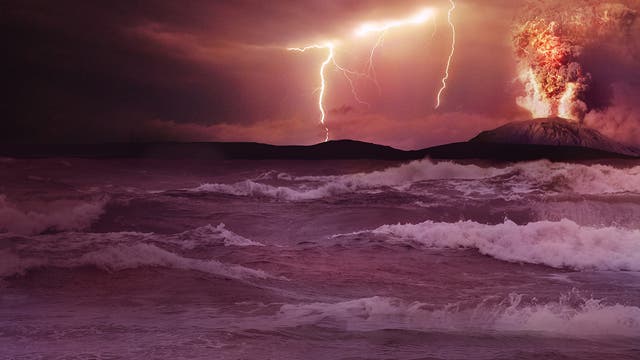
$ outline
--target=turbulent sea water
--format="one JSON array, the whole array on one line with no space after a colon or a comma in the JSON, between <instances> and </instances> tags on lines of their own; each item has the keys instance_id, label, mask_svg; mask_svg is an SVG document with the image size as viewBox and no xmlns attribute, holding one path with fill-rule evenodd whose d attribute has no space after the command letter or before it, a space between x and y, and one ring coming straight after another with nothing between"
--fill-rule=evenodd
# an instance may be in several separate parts
<instances>
[{"instance_id":1,"label":"turbulent sea water","mask_svg":"<svg viewBox=\"0 0 640 360\"><path fill-rule=\"evenodd\" d=\"M423 160L409 163L366 161L237 161L233 162L59 159L25 160L0 158L0 359L629 359L640 359L640 162L611 165L535 162L496 166Z\"/></svg>"}]
</instances>

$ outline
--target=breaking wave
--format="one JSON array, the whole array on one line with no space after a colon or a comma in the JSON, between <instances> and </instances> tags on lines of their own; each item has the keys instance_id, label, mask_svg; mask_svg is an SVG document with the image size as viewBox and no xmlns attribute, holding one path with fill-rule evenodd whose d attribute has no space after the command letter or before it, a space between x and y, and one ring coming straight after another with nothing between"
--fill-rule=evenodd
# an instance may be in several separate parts
<instances>
[{"instance_id":1,"label":"breaking wave","mask_svg":"<svg viewBox=\"0 0 640 360\"><path fill-rule=\"evenodd\" d=\"M133 232L103 233L66 233L28 237L5 235L0 238L4 244L0 251L0 278L24 274L31 269L46 267L73 268L91 266L108 271L116 271L146 267L162 267L198 271L215 275L239 279L251 277L264 279L274 277L261 270L256 270L233 264L228 264L212 259L193 258L181 253L179 249L186 250L200 249L215 246L263 246L262 244L249 240L226 229L223 223L217 226L209 225L177 234L167 235Z\"/></svg>"},{"instance_id":2,"label":"breaking wave","mask_svg":"<svg viewBox=\"0 0 640 360\"><path fill-rule=\"evenodd\" d=\"M7 232L26 235L37 234L47 231L79 231L87 228L102 215L108 202L107 198L90 201L68 200L59 200L44 204L41 204L37 210L26 210L7 200L5 195L0 194L0 232Z\"/></svg>"},{"instance_id":3,"label":"breaking wave","mask_svg":"<svg viewBox=\"0 0 640 360\"><path fill-rule=\"evenodd\" d=\"M238 265L227 264L214 260L203 260L184 257L151 244L137 244L128 246L122 245L108 247L85 254L76 259L66 260L54 260L39 258L23 258L5 250L0 250L0 279L16 275L22 275L29 270L36 268L50 267L69 268L74 268L86 266L91 266L108 271L116 271L146 267L161 267L185 270L192 270L215 275L239 279L253 277L265 279L272 277L263 271L251 269Z\"/></svg>"},{"instance_id":4,"label":"breaking wave","mask_svg":"<svg viewBox=\"0 0 640 360\"><path fill-rule=\"evenodd\" d=\"M174 243L185 249L194 249L200 247L206 247L218 245L243 247L248 246L264 246L263 244L246 238L231 231L226 228L224 223L214 226L209 224L195 229L172 235L163 236L161 241Z\"/></svg>"},{"instance_id":5,"label":"breaking wave","mask_svg":"<svg viewBox=\"0 0 640 360\"><path fill-rule=\"evenodd\" d=\"M520 225L508 220L500 224L488 225L470 221L462 221L455 223L445 223L429 221L417 224L385 225L370 231L334 236L339 237L368 233L382 237L383 241L395 243L409 243L430 248L467 248L476 249L481 253L503 261L541 264L558 268L571 268L579 270L593 269L598 270L617 270L640 271L640 230L614 227L604 227L600 228L581 226L572 221L565 219L557 222L543 221Z\"/></svg>"},{"instance_id":6,"label":"breaking wave","mask_svg":"<svg viewBox=\"0 0 640 360\"><path fill-rule=\"evenodd\" d=\"M293 305L283 305L274 319L269 320L272 327L293 327L307 325L334 328L343 328L350 331L371 331L391 329L421 331L471 331L530 332L571 337L609 337L613 336L632 337L640 336L640 308L618 304L605 304L602 300L581 298L571 293L563 296L557 301L537 305L535 299L525 300L525 296L518 294L512 294L507 298L496 302L496 299L487 299L478 305L451 304L444 307L418 302L407 302L397 298L379 297L371 297L336 303L317 303Z\"/></svg>"},{"instance_id":7,"label":"breaking wave","mask_svg":"<svg viewBox=\"0 0 640 360\"><path fill-rule=\"evenodd\" d=\"M640 166L625 168L618 168L606 165L590 165L559 163L554 163L547 161L537 161L513 166L520 171L525 180L529 181L537 186L548 187L553 191L562 192L572 192L580 194L588 194L592 195L601 194L632 193L640 193Z\"/></svg>"},{"instance_id":8,"label":"breaking wave","mask_svg":"<svg viewBox=\"0 0 640 360\"><path fill-rule=\"evenodd\" d=\"M525 194L543 190L560 193L595 194L640 193L640 166L629 168L619 168L603 165L588 165L561 163L552 163L548 161L540 161L517 164L501 168L459 164L451 162L434 162L427 159L409 163L379 171L346 175L326 176L304 176L298 177L287 174L266 173L257 178L231 184L217 183L207 183L188 190L194 192L206 192L221 193L239 196L261 196L290 201L313 200L353 192L365 192L377 189L390 188L399 191L414 192L411 186L423 182L437 180L475 180L480 181L473 184L463 181L454 182L457 190L465 194L471 191L485 193ZM282 184L275 185L262 182L274 179Z\"/></svg>"},{"instance_id":9,"label":"breaking wave","mask_svg":"<svg viewBox=\"0 0 640 360\"><path fill-rule=\"evenodd\" d=\"M314 176L294 177L287 174L276 175L279 180L313 182L315 186L304 185L299 187L277 186L262 183L252 180L247 180L233 184L205 184L190 190L197 192L210 192L223 193L240 196L265 196L283 200L296 201L317 199L342 194L387 187L403 190L413 183L422 181L440 179L469 179L495 176L506 173L504 169L487 168L471 165L464 166L449 162L434 163L428 160L422 160L379 171L338 176Z\"/></svg>"}]
</instances>

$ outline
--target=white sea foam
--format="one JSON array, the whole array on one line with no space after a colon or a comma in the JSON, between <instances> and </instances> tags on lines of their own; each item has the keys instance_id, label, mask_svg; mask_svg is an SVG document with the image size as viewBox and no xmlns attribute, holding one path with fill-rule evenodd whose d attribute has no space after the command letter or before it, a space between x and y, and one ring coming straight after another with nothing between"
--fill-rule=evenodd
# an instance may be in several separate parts
<instances>
[{"instance_id":1,"label":"white sea foam","mask_svg":"<svg viewBox=\"0 0 640 360\"><path fill-rule=\"evenodd\" d=\"M330 195L332 189L337 191L334 193L345 193L351 191L340 184L332 185L325 185L319 188L308 190L295 190L297 189L281 186L274 186L260 183L250 180L246 180L232 184L204 184L190 190L196 192L206 192L221 193L239 196L264 196L284 200L289 200L293 201L317 199Z\"/></svg>"},{"instance_id":2,"label":"white sea foam","mask_svg":"<svg viewBox=\"0 0 640 360\"><path fill-rule=\"evenodd\" d=\"M45 267L76 268L86 266L92 266L109 271L116 271L146 267L162 267L197 271L214 275L240 279L253 277L264 279L273 277L263 271L247 268L239 265L227 264L214 260L204 260L185 257L151 244L142 243L131 245L120 245L110 246L84 254L77 258L66 259L54 258L21 257L8 250L0 250L0 279L16 275L23 275L30 269Z\"/></svg>"},{"instance_id":3,"label":"white sea foam","mask_svg":"<svg viewBox=\"0 0 640 360\"><path fill-rule=\"evenodd\" d=\"M618 168L602 165L588 165L561 163L552 163L548 161L540 161L517 164L502 168L459 164L451 162L435 162L427 159L373 172L331 176L307 176L295 177L286 175L276 177L292 182L286 186L277 186L258 182L272 175L230 184L207 183L189 190L196 192L209 192L222 193L240 196L263 196L290 201L312 200L352 192L366 192L372 189L388 187L398 191L411 191L411 185L430 180L477 180L476 182L458 181L454 183L457 190L464 194L476 193L481 195L503 193L512 196L516 194L526 194L541 189L558 193L597 194L640 193L640 166L628 168ZM481 181L493 179L496 181Z\"/></svg>"},{"instance_id":4,"label":"white sea foam","mask_svg":"<svg viewBox=\"0 0 640 360\"><path fill-rule=\"evenodd\" d=\"M268 321L268 326L279 327L294 327L304 325L313 325L333 328L337 327L352 331L371 331L391 329L422 331L471 331L530 332L571 337L609 337L613 336L632 337L640 336L640 308L618 304L607 304L595 299L569 299L573 296L564 295L556 302L539 304L529 301L525 304L523 295L513 294L499 303L491 302L483 302L475 306L462 306L458 303L442 307L420 302L407 302L397 298L379 297L364 298L336 303L315 303L291 305L283 305L277 315Z\"/></svg>"},{"instance_id":5,"label":"white sea foam","mask_svg":"<svg viewBox=\"0 0 640 360\"><path fill-rule=\"evenodd\" d=\"M336 176L315 176L293 177L286 176L286 178L296 181L312 182L321 184L316 186L276 186L265 184L252 180L248 180L232 184L205 184L189 190L197 192L211 192L222 193L240 196L265 196L283 200L296 201L318 199L330 196L360 191L369 191L376 188L387 187L394 188L398 190L406 189L413 183L421 181L439 179L468 179L492 177L506 173L508 169L484 168L474 165L461 165L449 162L435 163L429 160L422 160L379 171Z\"/></svg>"},{"instance_id":6,"label":"white sea foam","mask_svg":"<svg viewBox=\"0 0 640 360\"><path fill-rule=\"evenodd\" d=\"M264 246L263 244L246 238L231 231L226 228L225 224L222 223L216 226L214 226L209 224L195 229L186 231L175 235L166 236L164 240L177 244L186 249L193 249L199 247L218 245L243 247L250 246Z\"/></svg>"},{"instance_id":7,"label":"white sea foam","mask_svg":"<svg viewBox=\"0 0 640 360\"><path fill-rule=\"evenodd\" d=\"M7 199L5 195L0 194L0 232L9 232L19 234L37 234L49 230L61 231L80 230L87 228L104 213L105 207L109 200L105 198L91 201L59 200L44 204L37 209L26 210L21 208Z\"/></svg>"},{"instance_id":8,"label":"white sea foam","mask_svg":"<svg viewBox=\"0 0 640 360\"><path fill-rule=\"evenodd\" d=\"M227 229L224 223L217 225L207 225L175 234L158 234L150 232L120 232L96 233L68 232L27 237L17 237L12 234L6 234L0 235L0 240L19 239L23 240L16 243L15 248L24 251L82 251L97 246L103 246L123 244L133 244L143 242L164 245L174 245L186 250L192 250L198 248L206 248L216 246L233 246L237 247L256 246L264 246L263 244L246 238Z\"/></svg>"},{"instance_id":9,"label":"white sea foam","mask_svg":"<svg viewBox=\"0 0 640 360\"><path fill-rule=\"evenodd\" d=\"M625 168L616 168L611 166L594 164L590 165L559 163L552 163L548 161L538 161L515 165L514 168L519 169L526 180L538 185L550 185L557 191L567 190L573 192L581 194L608 194L629 192L634 193L640 193L640 166Z\"/></svg>"},{"instance_id":10,"label":"white sea foam","mask_svg":"<svg viewBox=\"0 0 640 360\"><path fill-rule=\"evenodd\" d=\"M475 165L463 165L452 162L435 162L428 159L411 162L394 167L368 173L359 173L347 175L325 176L309 176L295 177L294 179L298 181L322 181L326 182L340 180L350 180L365 186L400 186L426 180L449 179L478 179L491 177L505 174L509 172L509 168L482 167Z\"/></svg>"},{"instance_id":11,"label":"white sea foam","mask_svg":"<svg viewBox=\"0 0 640 360\"><path fill-rule=\"evenodd\" d=\"M604 227L600 228L581 226L572 221L565 219L557 222L543 221L520 225L508 220L500 224L488 225L470 221L462 221L455 223L445 223L429 221L417 224L385 225L371 231L360 232L382 236L387 241L397 243L409 242L432 248L471 248L500 260L546 265L559 268L569 267L574 269L621 270L640 271L640 230L614 227Z\"/></svg>"},{"instance_id":12,"label":"white sea foam","mask_svg":"<svg viewBox=\"0 0 640 360\"><path fill-rule=\"evenodd\" d=\"M6 234L0 237L6 245L0 251L0 278L23 274L33 268L48 267L75 268L85 266L93 266L110 271L115 271L143 267L164 267L197 271L239 279L248 277L263 278L273 277L265 272L231 264L226 264L214 259L191 258L183 254L178 250L206 249L213 246L264 246L259 243L245 238L226 229L223 223L217 226L207 225L196 229L176 234L168 235L134 232L98 233L64 233L26 237Z\"/></svg>"},{"instance_id":13,"label":"white sea foam","mask_svg":"<svg viewBox=\"0 0 640 360\"><path fill-rule=\"evenodd\" d=\"M141 244L113 246L84 254L79 258L63 264L63 267L93 266L110 271L116 271L144 267L155 266L188 270L193 270L216 275L240 279L249 277L264 278L272 277L263 271L248 268L238 265L232 265L213 260L204 260L184 257L151 244L139 243Z\"/></svg>"}]
</instances>

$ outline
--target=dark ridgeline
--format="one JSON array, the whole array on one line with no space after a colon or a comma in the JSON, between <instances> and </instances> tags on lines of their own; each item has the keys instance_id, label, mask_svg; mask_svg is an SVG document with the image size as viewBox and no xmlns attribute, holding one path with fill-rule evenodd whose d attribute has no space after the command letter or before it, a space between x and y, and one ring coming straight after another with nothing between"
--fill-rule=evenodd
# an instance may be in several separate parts
<instances>
[{"instance_id":1,"label":"dark ridgeline","mask_svg":"<svg viewBox=\"0 0 640 360\"><path fill-rule=\"evenodd\" d=\"M400 160L421 157L412 153L385 146L349 140L342 140L308 146L280 146L249 142L214 142L180 143L117 143L74 145L22 145L16 144L0 145L0 156L6 156L22 158L61 157L108 158L150 158L183 159L200 159L223 160L246 159L256 160L269 159L314 160L329 159L369 159Z\"/></svg>"},{"instance_id":2,"label":"dark ridgeline","mask_svg":"<svg viewBox=\"0 0 640 360\"><path fill-rule=\"evenodd\" d=\"M368 159L391 160L414 160L429 157L433 159L453 160L478 159L500 161L523 161L543 159L554 161L572 161L606 159L633 159L638 157L576 146L564 146L471 142L454 143L415 151L404 151L385 146L349 140L340 140L309 146L278 146L255 143L126 143L75 145L0 145L0 156L19 158L75 157L80 158L140 158L218 160L265 160L269 159L296 160L319 160Z\"/></svg>"},{"instance_id":3,"label":"dark ridgeline","mask_svg":"<svg viewBox=\"0 0 640 360\"><path fill-rule=\"evenodd\" d=\"M63 144L48 145L40 144L0 144L0 156L22 158L70 157L93 158L145 158L168 159L229 160L241 159L254 160L276 159L289 160L318 160L367 159L390 160L414 160L423 158L460 160L477 159L496 161L524 161L546 159L553 161L576 161L606 159L636 159L640 157L640 150L618 143L591 129L557 118L551 118L509 123L496 129L483 132L469 141L438 146L419 150L405 151L386 146L350 140L340 140L308 146L279 146L248 142L150 143L115 143L75 145Z\"/></svg>"}]
</instances>

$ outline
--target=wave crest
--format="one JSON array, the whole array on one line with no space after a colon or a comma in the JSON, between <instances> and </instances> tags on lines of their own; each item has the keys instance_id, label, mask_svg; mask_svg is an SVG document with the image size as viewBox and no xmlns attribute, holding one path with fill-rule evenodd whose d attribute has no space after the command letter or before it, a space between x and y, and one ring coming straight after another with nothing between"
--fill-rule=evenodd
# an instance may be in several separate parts
<instances>
[{"instance_id":1,"label":"wave crest","mask_svg":"<svg viewBox=\"0 0 640 360\"><path fill-rule=\"evenodd\" d=\"M336 303L317 303L293 305L283 305L273 322L278 327L292 327L304 325L314 325L324 327L343 327L351 331L371 331L391 329L422 331L474 331L485 332L489 330L507 332L534 332L573 337L612 336L635 337L640 336L640 308L618 304L605 304L602 300L578 298L573 294L562 295L558 301L536 305L534 300L526 301L522 294L512 294L507 298L498 302L484 301L478 305L467 307L456 304L440 307L420 302L407 302L401 299L384 297L371 297Z\"/></svg>"},{"instance_id":2,"label":"wave crest","mask_svg":"<svg viewBox=\"0 0 640 360\"><path fill-rule=\"evenodd\" d=\"M508 197L518 194L526 194L542 190L558 193L597 194L640 193L640 166L628 168L619 168L603 165L590 165L559 163L541 161L522 163L504 167L482 167L475 165L466 165L450 162L434 162L427 159L409 163L379 171L333 176L306 176L278 175L277 179L287 185L271 185L260 181L269 180L274 177L271 172L252 180L247 180L231 184L215 183L207 183L188 190L194 192L209 192L243 196L261 196L290 201L313 200L346 193L363 192L384 188L390 188L399 191L423 193L429 190L428 186L417 191L412 185L432 180L458 180L453 183L458 191L466 195L473 193L486 194L503 194Z\"/></svg>"},{"instance_id":3,"label":"wave crest","mask_svg":"<svg viewBox=\"0 0 640 360\"><path fill-rule=\"evenodd\" d=\"M186 255L184 250L205 249L215 246L264 246L225 229L224 223L217 226L208 225L176 234L168 235L134 232L100 233L65 233L27 237L19 237L6 234L0 237L6 245L0 251L0 278L21 275L34 268L45 267L76 268L86 266L92 266L108 271L117 271L145 267L163 267L198 271L211 274L239 279L250 277L265 279L274 277L263 271L247 268L239 265L227 264L214 259L193 258Z\"/></svg>"},{"instance_id":4,"label":"wave crest","mask_svg":"<svg viewBox=\"0 0 640 360\"><path fill-rule=\"evenodd\" d=\"M47 231L76 231L86 229L103 214L109 199L105 198L91 201L60 200L41 205L43 210L24 210L15 204L7 200L5 195L0 194L0 232L7 232L26 235L37 234Z\"/></svg>"},{"instance_id":5,"label":"wave crest","mask_svg":"<svg viewBox=\"0 0 640 360\"><path fill-rule=\"evenodd\" d=\"M199 247L218 245L243 247L250 246L264 246L264 244L248 239L227 229L224 223L214 226L210 224L190 230L174 235L166 236L166 241L177 244L185 249L193 249Z\"/></svg>"},{"instance_id":6,"label":"wave crest","mask_svg":"<svg viewBox=\"0 0 640 360\"><path fill-rule=\"evenodd\" d=\"M220 276L242 279L248 277L254 277L263 279L272 277L263 271L251 269L238 265L225 264L216 260L206 260L184 257L151 244L141 243L127 246L123 245L114 246L84 254L78 259L63 263L63 267L95 266L108 271L117 271L142 267L151 267L156 266L186 270L193 270Z\"/></svg>"},{"instance_id":7,"label":"wave crest","mask_svg":"<svg viewBox=\"0 0 640 360\"><path fill-rule=\"evenodd\" d=\"M384 241L395 243L410 243L432 248L469 248L476 249L481 253L503 261L542 264L558 268L568 267L579 270L591 269L602 270L621 270L640 271L640 230L611 227L598 228L579 225L571 220L565 219L557 222L543 221L520 225L508 220L500 224L490 225L469 221L462 221L455 223L445 223L429 221L417 224L384 225L374 230L361 232L357 234L369 233L383 237Z\"/></svg>"}]
</instances>

